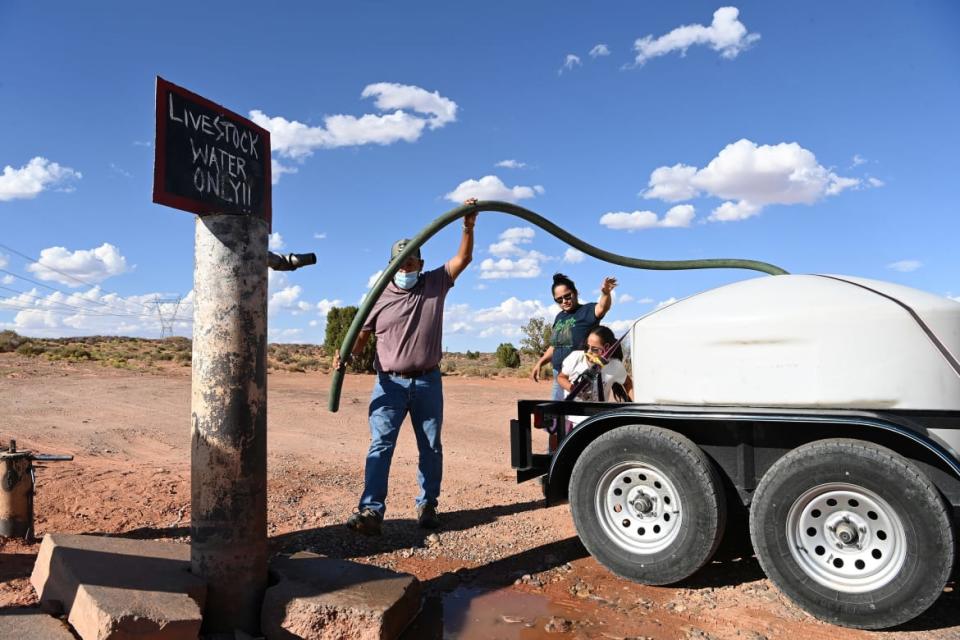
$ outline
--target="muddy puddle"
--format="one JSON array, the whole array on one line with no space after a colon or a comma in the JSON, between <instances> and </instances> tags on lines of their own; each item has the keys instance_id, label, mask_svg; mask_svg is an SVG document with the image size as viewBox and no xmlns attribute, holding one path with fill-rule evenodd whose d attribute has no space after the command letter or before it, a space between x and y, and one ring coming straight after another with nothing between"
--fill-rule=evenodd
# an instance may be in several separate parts
<instances>
[{"instance_id":1,"label":"muddy puddle","mask_svg":"<svg viewBox=\"0 0 960 640\"><path fill-rule=\"evenodd\" d=\"M465 587L461 587L442 597L427 598L421 613L401 637L401 640L538 640L546 638L562 638L572 611L545 597L507 589L493 590Z\"/></svg>"}]
</instances>

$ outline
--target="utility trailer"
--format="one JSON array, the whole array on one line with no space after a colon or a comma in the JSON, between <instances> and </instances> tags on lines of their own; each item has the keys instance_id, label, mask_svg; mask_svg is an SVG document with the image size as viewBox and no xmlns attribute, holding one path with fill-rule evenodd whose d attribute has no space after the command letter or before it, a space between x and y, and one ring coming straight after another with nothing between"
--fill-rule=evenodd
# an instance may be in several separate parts
<instances>
[{"instance_id":1,"label":"utility trailer","mask_svg":"<svg viewBox=\"0 0 960 640\"><path fill-rule=\"evenodd\" d=\"M915 618L935 601L952 575L957 549L956 527L960 521L960 362L960 303L895 284L848 277L786 275L739 282L693 296L640 318L630 329L635 402L620 404L521 400L511 427L511 454L518 482L541 478L548 504L569 501L577 531L588 551L614 574L655 586L676 583L690 577L712 558L726 535L725 547L751 544L763 570L779 589L807 611L828 622L866 629L888 628ZM533 452L532 429L549 427L556 433L548 452ZM585 417L572 428L568 416Z\"/></svg>"}]
</instances>

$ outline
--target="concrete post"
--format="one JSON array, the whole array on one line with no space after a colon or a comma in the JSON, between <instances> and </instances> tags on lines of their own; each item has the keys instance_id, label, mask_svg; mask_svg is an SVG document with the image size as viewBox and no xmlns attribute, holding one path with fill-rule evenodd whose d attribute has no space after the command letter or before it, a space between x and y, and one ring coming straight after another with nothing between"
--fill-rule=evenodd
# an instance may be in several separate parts
<instances>
[{"instance_id":1,"label":"concrete post","mask_svg":"<svg viewBox=\"0 0 960 640\"><path fill-rule=\"evenodd\" d=\"M208 594L203 623L204 633L223 633L238 629L252 635L260 635L259 612L267 580L266 485L267 406L266 367L267 334L267 267L268 223L251 216L215 214L197 217L195 240L193 354L192 362L191 551L192 572L207 581Z\"/></svg>"}]
</instances>

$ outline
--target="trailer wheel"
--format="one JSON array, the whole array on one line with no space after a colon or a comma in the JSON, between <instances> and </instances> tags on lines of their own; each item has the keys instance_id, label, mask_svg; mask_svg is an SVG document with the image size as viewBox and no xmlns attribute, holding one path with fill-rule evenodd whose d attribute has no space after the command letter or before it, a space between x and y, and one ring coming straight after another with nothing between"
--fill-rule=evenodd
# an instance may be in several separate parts
<instances>
[{"instance_id":1,"label":"trailer wheel","mask_svg":"<svg viewBox=\"0 0 960 640\"><path fill-rule=\"evenodd\" d=\"M726 513L725 494L716 469L700 448L684 436L661 428L643 425L632 425L613 429L594 440L578 458L570 479L569 496L575 526L585 547L598 561L614 573L631 580L654 585L675 583L692 575L710 559L719 544L724 528Z\"/></svg>"},{"instance_id":2,"label":"trailer wheel","mask_svg":"<svg viewBox=\"0 0 960 640\"><path fill-rule=\"evenodd\" d=\"M777 587L802 607L819 618L833 623L864 629L881 629L907 622L926 610L941 595L954 563L954 534L946 505L933 483L912 463L888 448L863 441L833 438L801 446L781 458L764 475L755 493L750 520L751 537L761 566Z\"/></svg>"}]
</instances>

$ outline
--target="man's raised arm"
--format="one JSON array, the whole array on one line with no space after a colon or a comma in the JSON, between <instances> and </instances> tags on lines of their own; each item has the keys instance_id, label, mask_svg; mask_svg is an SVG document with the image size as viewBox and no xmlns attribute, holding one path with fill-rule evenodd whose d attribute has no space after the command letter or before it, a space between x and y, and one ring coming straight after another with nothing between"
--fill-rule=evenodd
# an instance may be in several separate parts
<instances>
[{"instance_id":1,"label":"man's raised arm","mask_svg":"<svg viewBox=\"0 0 960 640\"><path fill-rule=\"evenodd\" d=\"M452 280L454 280L465 270L472 260L473 254L474 237L473 232L477 217L477 212L464 216L463 220L462 235L461 240L457 254L446 263L447 270ZM477 201L474 197L465 201L465 205L475 205Z\"/></svg>"}]
</instances>

